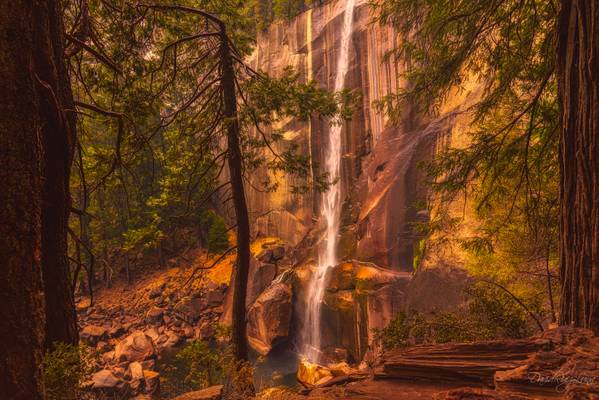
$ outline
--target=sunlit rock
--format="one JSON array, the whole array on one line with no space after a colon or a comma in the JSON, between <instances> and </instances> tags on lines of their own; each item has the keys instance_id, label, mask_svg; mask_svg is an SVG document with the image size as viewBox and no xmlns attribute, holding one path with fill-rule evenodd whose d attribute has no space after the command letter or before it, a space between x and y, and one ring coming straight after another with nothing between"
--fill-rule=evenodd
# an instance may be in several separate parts
<instances>
[{"instance_id":1,"label":"sunlit rock","mask_svg":"<svg viewBox=\"0 0 599 400\"><path fill-rule=\"evenodd\" d=\"M312 363L305 359L301 359L299 363L297 374L297 378L299 382L303 384L308 386L312 386L323 383L333 378L333 374L331 372L328 368L318 364Z\"/></svg>"}]
</instances>

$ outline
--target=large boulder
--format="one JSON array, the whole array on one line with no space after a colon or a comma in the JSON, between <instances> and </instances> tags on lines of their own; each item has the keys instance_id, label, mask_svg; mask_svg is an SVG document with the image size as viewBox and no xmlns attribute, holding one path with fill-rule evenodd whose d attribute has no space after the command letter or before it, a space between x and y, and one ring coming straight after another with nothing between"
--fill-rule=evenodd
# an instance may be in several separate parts
<instances>
[{"instance_id":1,"label":"large boulder","mask_svg":"<svg viewBox=\"0 0 599 400\"><path fill-rule=\"evenodd\" d=\"M250 307L259 296L272 282L276 276L277 272L277 266L269 263L262 263L252 258L250 266L246 299L246 304Z\"/></svg>"},{"instance_id":2,"label":"large boulder","mask_svg":"<svg viewBox=\"0 0 599 400\"><path fill-rule=\"evenodd\" d=\"M333 375L328 368L318 364L312 363L305 359L301 359L299 363L297 374L297 380L301 383L306 386L313 386L322 384L332 379Z\"/></svg>"},{"instance_id":3,"label":"large boulder","mask_svg":"<svg viewBox=\"0 0 599 400\"><path fill-rule=\"evenodd\" d=\"M286 283L280 282L272 285L261 294L249 310L248 315L247 331L248 341L251 347L260 354L264 355L268 354L274 345L281 340L289 337L292 313L292 293L291 286Z\"/></svg>"},{"instance_id":4,"label":"large boulder","mask_svg":"<svg viewBox=\"0 0 599 400\"><path fill-rule=\"evenodd\" d=\"M127 362L142 361L154 358L157 356L155 345L150 336L141 331L136 331L117 344L115 348L115 357L118 362L122 362L127 361Z\"/></svg>"}]
</instances>

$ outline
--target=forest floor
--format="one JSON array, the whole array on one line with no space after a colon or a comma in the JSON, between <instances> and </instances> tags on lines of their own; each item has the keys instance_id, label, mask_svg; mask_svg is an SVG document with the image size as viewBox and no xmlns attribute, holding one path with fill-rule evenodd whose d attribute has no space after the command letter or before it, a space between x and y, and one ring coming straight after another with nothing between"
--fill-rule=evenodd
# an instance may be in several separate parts
<instances>
[{"instance_id":1,"label":"forest floor","mask_svg":"<svg viewBox=\"0 0 599 400\"><path fill-rule=\"evenodd\" d=\"M281 386L264 390L258 396L259 400L340 399L382 400L467 399L511 400L564 398L572 400L599 399L599 340L588 331L564 327L544 332L530 339L422 346L395 350L381 356L374 369L362 375L358 381L347 380L337 385L324 385L299 392L297 387ZM192 340L213 338L227 308L226 294L234 259L233 255L227 257L212 270L197 269L212 264L217 258L195 249L176 259L169 260L167 266L153 266L137 271L128 285L123 274L108 287L101 287L96 291L94 304L90 307L88 295L81 297L77 303L82 341L99 351L99 370L92 378L94 390L100 393L126 393L139 399L172 399L194 388L172 379L184 380L181 375L176 378L166 376L161 355L171 353ZM214 400L219 397L189 397L189 399Z\"/></svg>"}]
</instances>

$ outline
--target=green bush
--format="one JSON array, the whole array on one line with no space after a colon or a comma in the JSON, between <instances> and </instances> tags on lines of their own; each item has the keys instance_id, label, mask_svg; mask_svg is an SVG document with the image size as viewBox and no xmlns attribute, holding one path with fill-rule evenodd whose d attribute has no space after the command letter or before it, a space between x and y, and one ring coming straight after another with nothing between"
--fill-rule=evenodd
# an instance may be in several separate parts
<instances>
[{"instance_id":1,"label":"green bush","mask_svg":"<svg viewBox=\"0 0 599 400\"><path fill-rule=\"evenodd\" d=\"M487 334L491 337L524 338L531 335L532 331L530 327L530 318L524 309L514 301L510 295L501 289L487 286L481 284L472 287L467 290L472 299L469 307L470 313L478 317L482 326L487 330Z\"/></svg>"},{"instance_id":2,"label":"green bush","mask_svg":"<svg viewBox=\"0 0 599 400\"><path fill-rule=\"evenodd\" d=\"M201 230L205 233L206 244L209 252L212 253L219 253L227 250L229 246L228 235L228 230L225 219L214 212L214 211L210 210L203 213L200 219Z\"/></svg>"},{"instance_id":3,"label":"green bush","mask_svg":"<svg viewBox=\"0 0 599 400\"><path fill-rule=\"evenodd\" d=\"M504 338L522 338L531 335L530 323L527 313L506 292L499 289L481 285L476 285L466 290L470 297L470 302L464 309L457 312L438 312L428 318L416 311L401 312L384 329L375 331L375 337L378 343L385 349L404 347L416 344L431 343L468 342Z\"/></svg>"},{"instance_id":4,"label":"green bush","mask_svg":"<svg viewBox=\"0 0 599 400\"><path fill-rule=\"evenodd\" d=\"M186 371L185 381L201 389L214 385L223 384L225 388L225 399L245 399L253 396L254 392L253 378L254 370L250 363L237 361L233 354L232 347L228 341L230 332L227 328L217 327L217 334L218 343L212 344L206 341L198 340L186 345L177 355L177 359L183 361Z\"/></svg>"},{"instance_id":5,"label":"green bush","mask_svg":"<svg viewBox=\"0 0 599 400\"><path fill-rule=\"evenodd\" d=\"M78 346L61 343L57 343L54 350L45 354L43 361L43 378L47 400L75 400L79 398L82 391L82 386L85 381L89 380L94 368L96 355L88 348L84 346Z\"/></svg>"}]
</instances>

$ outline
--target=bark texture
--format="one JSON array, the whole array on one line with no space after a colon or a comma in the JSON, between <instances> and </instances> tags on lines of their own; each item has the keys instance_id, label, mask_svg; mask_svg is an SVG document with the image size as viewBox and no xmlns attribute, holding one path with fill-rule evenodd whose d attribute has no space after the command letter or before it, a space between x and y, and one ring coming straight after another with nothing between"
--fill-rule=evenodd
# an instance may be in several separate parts
<instances>
[{"instance_id":1,"label":"bark texture","mask_svg":"<svg viewBox=\"0 0 599 400\"><path fill-rule=\"evenodd\" d=\"M69 275L69 265L67 255L67 227L70 210L69 179L75 140L75 113L68 111L74 109L72 94L64 60L62 15L58 2L50 0L36 2L34 21L36 27L34 41L36 75L40 85L41 117L43 121L42 132L44 153L43 164L42 244L42 258L44 289L46 300L46 348L52 348L53 343L60 342L76 344L78 339L75 310Z\"/></svg>"},{"instance_id":2,"label":"bark texture","mask_svg":"<svg viewBox=\"0 0 599 400\"><path fill-rule=\"evenodd\" d=\"M562 0L558 27L557 72L562 115L562 127L560 144L561 192L561 230L560 253L562 290L560 322L564 325L572 325L591 328L595 333L599 333L599 3L595 0Z\"/></svg>"},{"instance_id":3,"label":"bark texture","mask_svg":"<svg viewBox=\"0 0 599 400\"><path fill-rule=\"evenodd\" d=\"M239 138L241 133L237 116L237 102L235 88L235 72L233 68L233 62L224 23L221 27L221 56L222 78L221 82L224 99L224 115L227 127L228 165L237 226L237 258L233 281L234 285L233 297L232 338L235 349L235 355L238 360L248 360L248 349L246 331L246 297L250 258L250 235L249 218L243 182L242 157Z\"/></svg>"},{"instance_id":4,"label":"bark texture","mask_svg":"<svg viewBox=\"0 0 599 400\"><path fill-rule=\"evenodd\" d=\"M34 400L43 398L40 380L44 324L44 306L42 290L42 175L42 135L43 123L39 114L42 102L39 95L40 85L35 76L35 22L36 3L23 1L0 2L0 98L0 181L2 185L0 196L0 340L0 398L19 400Z\"/></svg>"}]
</instances>

